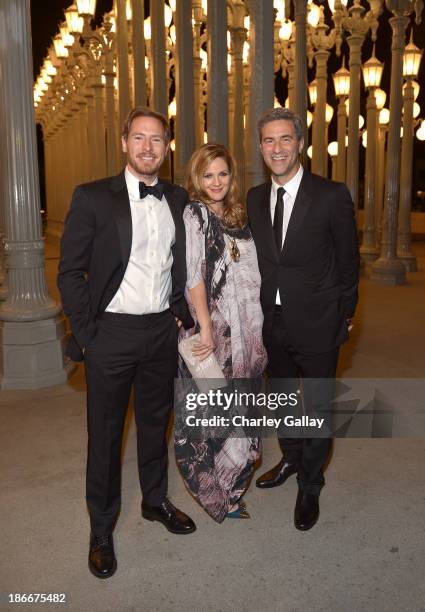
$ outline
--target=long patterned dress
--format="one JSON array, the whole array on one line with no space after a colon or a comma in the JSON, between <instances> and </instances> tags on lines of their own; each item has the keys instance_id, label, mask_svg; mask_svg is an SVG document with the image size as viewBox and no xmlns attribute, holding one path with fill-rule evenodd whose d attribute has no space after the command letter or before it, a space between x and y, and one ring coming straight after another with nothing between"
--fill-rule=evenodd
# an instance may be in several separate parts
<instances>
[{"instance_id":1,"label":"long patterned dress","mask_svg":"<svg viewBox=\"0 0 425 612\"><path fill-rule=\"evenodd\" d=\"M195 327L188 331L181 330L180 339L200 332L195 309L191 301L189 291L203 279L205 284L215 346L215 354L226 379L243 378L260 379L268 360L262 340L263 315L260 304L260 277L255 246L248 226L242 229L230 229L223 226L221 220L204 203L192 202L185 208L184 217L186 232L187 280L186 297L192 315L196 323ZM218 522L223 521L230 507L238 501L245 491L252 473L254 464L260 456L260 443L258 438L236 437L212 438L189 439L186 429L179 427L179 418L175 419L175 450L177 463L188 488L210 516ZM240 253L240 259L236 262L232 260L229 247L234 238ZM179 359L179 377L189 378L190 374L182 359Z\"/></svg>"}]
</instances>

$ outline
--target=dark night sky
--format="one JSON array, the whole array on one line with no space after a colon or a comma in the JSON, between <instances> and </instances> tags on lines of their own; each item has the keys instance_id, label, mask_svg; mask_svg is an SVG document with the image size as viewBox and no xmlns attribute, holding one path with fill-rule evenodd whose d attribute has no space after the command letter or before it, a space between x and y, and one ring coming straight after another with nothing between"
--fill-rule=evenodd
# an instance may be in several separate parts
<instances>
[{"instance_id":1,"label":"dark night sky","mask_svg":"<svg viewBox=\"0 0 425 612\"><path fill-rule=\"evenodd\" d=\"M70 4L72 0L31 0L31 7L34 75L38 75L40 67L46 55L53 36L57 33L59 24L64 18L64 11ZM389 103L390 76L391 66L390 58L391 52L391 29L388 19L391 15L385 10L381 16L376 51L377 56L385 65L381 86L387 93L387 108ZM419 142L415 137L415 176L416 188L425 190L425 142ZM421 108L421 117L425 118L425 59L423 59L418 79L421 89L418 100ZM413 25L414 41L416 45L422 48L425 46L425 8L421 26ZM112 9L113 0L97 0L96 17L97 22L100 23L102 14ZM333 74L340 66L342 61L332 54L329 60L329 71ZM281 102L286 96L286 83L278 78L278 96ZM363 62L370 57L372 48L369 36L363 47ZM335 107L335 100L332 79L328 81L328 100ZM361 81L362 97L362 107L361 112L365 116L365 104L366 94ZM331 125L330 139L336 138L333 133L335 127L336 119L335 115ZM314 77L314 69L309 72L309 81ZM347 43L344 43L343 49L347 58ZM145 0L146 10L149 3ZM327 13L329 18L329 12L327 8Z\"/></svg>"}]
</instances>

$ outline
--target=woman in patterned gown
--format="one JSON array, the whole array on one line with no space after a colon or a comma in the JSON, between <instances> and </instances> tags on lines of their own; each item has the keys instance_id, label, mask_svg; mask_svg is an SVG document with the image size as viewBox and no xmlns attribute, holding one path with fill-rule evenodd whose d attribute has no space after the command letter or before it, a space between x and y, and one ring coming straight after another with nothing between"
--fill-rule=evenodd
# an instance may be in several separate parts
<instances>
[{"instance_id":1,"label":"woman in patterned gown","mask_svg":"<svg viewBox=\"0 0 425 612\"><path fill-rule=\"evenodd\" d=\"M223 145L206 144L193 153L187 169L187 187L191 201L185 209L187 275L186 296L196 326L188 331L181 330L180 339L200 332L200 342L195 345L193 352L199 359L206 359L213 351L227 380L238 378L260 379L268 360L262 340L263 315L260 304L260 276L255 247L247 221L246 211L240 200L235 162ZM210 516L220 523L227 516L233 518L249 518L245 503L241 500L251 477L254 464L260 456L260 443L258 438L240 437L209 438L205 436L192 440L176 418L175 447L177 463L188 488ZM179 376L185 378L191 376L181 357L179 363Z\"/></svg>"}]
</instances>

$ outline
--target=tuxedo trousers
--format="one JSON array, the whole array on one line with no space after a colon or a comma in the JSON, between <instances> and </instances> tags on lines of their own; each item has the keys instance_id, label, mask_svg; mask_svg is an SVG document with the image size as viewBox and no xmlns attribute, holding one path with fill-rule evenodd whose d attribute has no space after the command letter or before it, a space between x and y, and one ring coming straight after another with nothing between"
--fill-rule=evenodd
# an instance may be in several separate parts
<instances>
[{"instance_id":1,"label":"tuxedo trousers","mask_svg":"<svg viewBox=\"0 0 425 612\"><path fill-rule=\"evenodd\" d=\"M289 340L282 312L282 307L276 305L271 334L264 337L264 341L269 359L267 370L268 376L275 379L282 378L297 379L295 378L333 379L336 374L339 348L320 354L308 355L298 352ZM319 494L324 484L324 466L331 450L331 438L278 438L285 462L298 465L298 486L308 493ZM330 410L329 404L325 409Z\"/></svg>"},{"instance_id":2,"label":"tuxedo trousers","mask_svg":"<svg viewBox=\"0 0 425 612\"><path fill-rule=\"evenodd\" d=\"M105 312L98 318L98 331L93 341L87 346L84 356L87 386L88 432L88 450L86 484L86 497L90 518L92 532L98 535L111 533L119 513L121 500L121 457L124 426L132 388L134 392L134 410L137 433L137 448L139 479L144 501L153 506L161 505L167 491L167 466L168 458L166 432L173 401L173 386L177 368L177 345L178 327L170 310L159 313L140 315L131 315Z\"/></svg>"}]
</instances>

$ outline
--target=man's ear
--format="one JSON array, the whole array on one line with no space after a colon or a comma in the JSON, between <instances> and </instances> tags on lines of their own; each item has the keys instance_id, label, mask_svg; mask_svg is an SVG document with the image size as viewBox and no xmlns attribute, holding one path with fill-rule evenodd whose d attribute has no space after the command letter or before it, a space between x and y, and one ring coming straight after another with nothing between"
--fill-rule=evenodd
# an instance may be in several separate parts
<instances>
[{"instance_id":1,"label":"man's ear","mask_svg":"<svg viewBox=\"0 0 425 612\"><path fill-rule=\"evenodd\" d=\"M122 149L123 153L127 153L127 142L125 138L123 136L121 139Z\"/></svg>"},{"instance_id":2,"label":"man's ear","mask_svg":"<svg viewBox=\"0 0 425 612\"><path fill-rule=\"evenodd\" d=\"M299 152L299 154L301 154L304 148L304 138L302 137L299 142L299 148L298 146Z\"/></svg>"}]
</instances>

